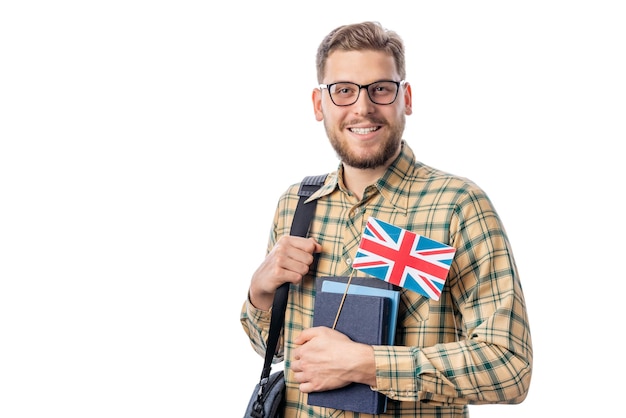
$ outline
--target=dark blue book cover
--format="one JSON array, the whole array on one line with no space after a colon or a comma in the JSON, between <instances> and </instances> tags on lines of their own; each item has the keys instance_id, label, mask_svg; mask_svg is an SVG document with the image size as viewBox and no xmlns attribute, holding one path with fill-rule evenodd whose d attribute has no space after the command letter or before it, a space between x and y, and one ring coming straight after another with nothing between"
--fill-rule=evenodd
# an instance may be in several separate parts
<instances>
[{"instance_id":1,"label":"dark blue book cover","mask_svg":"<svg viewBox=\"0 0 626 418\"><path fill-rule=\"evenodd\" d=\"M389 320L391 304L391 298L380 296L353 294L347 294L335 328L355 341L371 345L388 345ZM318 406L371 414L380 414L386 410L386 397L381 393L371 390L368 384L352 383L347 386L329 391L308 393L308 404ZM341 293L316 291L314 310L313 326L326 326L332 328L343 296Z\"/></svg>"}]
</instances>

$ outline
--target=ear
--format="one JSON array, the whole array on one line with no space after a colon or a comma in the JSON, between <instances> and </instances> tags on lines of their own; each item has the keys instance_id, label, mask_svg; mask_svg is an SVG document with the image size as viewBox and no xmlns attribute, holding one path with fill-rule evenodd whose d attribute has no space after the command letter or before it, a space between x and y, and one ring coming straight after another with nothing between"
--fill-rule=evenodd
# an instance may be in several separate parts
<instances>
[{"instance_id":1,"label":"ear","mask_svg":"<svg viewBox=\"0 0 626 418\"><path fill-rule=\"evenodd\" d=\"M407 82L405 85L404 90L405 115L411 115L412 113L412 94L411 85Z\"/></svg>"},{"instance_id":2,"label":"ear","mask_svg":"<svg viewBox=\"0 0 626 418\"><path fill-rule=\"evenodd\" d=\"M315 88L312 93L312 99L315 117L317 121L321 121L325 118L324 117L322 109L322 95L323 93L321 89L317 88Z\"/></svg>"}]
</instances>

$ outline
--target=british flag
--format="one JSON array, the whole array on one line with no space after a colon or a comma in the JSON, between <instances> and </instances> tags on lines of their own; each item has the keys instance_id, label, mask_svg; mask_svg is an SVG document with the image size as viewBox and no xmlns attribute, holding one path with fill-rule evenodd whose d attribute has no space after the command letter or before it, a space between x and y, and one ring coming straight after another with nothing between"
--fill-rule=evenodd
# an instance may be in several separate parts
<instances>
[{"instance_id":1,"label":"british flag","mask_svg":"<svg viewBox=\"0 0 626 418\"><path fill-rule=\"evenodd\" d=\"M370 216L363 234L352 267L385 281L417 292L438 301L452 262L456 249L452 247L382 221Z\"/></svg>"}]
</instances>

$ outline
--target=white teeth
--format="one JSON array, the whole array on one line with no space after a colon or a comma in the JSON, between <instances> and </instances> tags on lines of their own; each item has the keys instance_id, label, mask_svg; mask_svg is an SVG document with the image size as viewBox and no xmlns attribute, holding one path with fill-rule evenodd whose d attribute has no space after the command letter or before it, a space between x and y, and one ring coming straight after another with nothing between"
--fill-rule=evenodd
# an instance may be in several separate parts
<instances>
[{"instance_id":1,"label":"white teeth","mask_svg":"<svg viewBox=\"0 0 626 418\"><path fill-rule=\"evenodd\" d=\"M351 128L350 130L354 133L361 134L365 134L373 132L377 130L379 128L373 127L371 128Z\"/></svg>"}]
</instances>

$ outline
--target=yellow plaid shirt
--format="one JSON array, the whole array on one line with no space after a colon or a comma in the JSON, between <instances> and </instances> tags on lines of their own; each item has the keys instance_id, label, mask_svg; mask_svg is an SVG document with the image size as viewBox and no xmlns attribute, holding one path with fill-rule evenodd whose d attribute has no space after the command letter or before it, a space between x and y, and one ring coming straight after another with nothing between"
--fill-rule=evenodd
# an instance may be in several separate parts
<instances>
[{"instance_id":1,"label":"yellow plaid shirt","mask_svg":"<svg viewBox=\"0 0 626 418\"><path fill-rule=\"evenodd\" d=\"M285 417L366 417L370 415L308 406L306 394L300 392L290 370L294 338L304 329L311 327L315 293L315 277L348 276L352 273L351 263L356 253L367 218L371 216L456 248L456 253L440 298L437 302L407 289L402 291L394 346L374 346L378 384L372 388L388 396L387 412L379 417L468 417L467 404L504 403L519 403L526 397L532 373L532 344L524 297L511 248L502 223L486 193L470 180L443 172L418 162L407 143L403 141L401 154L378 181L366 189L360 201L343 186L341 164L337 171L329 174L324 186L308 200L318 199L310 234L324 247L317 262L317 269L298 286L291 285L283 330L275 363L284 360L287 388ZM241 322L256 352L264 356L271 312L258 310L246 300L241 311ZM294 184L279 198L268 246L268 253L279 237L289 234L291 223L298 199L298 184ZM354 270L353 277L365 277L364 273Z\"/></svg>"}]
</instances>

